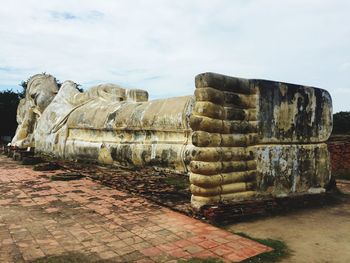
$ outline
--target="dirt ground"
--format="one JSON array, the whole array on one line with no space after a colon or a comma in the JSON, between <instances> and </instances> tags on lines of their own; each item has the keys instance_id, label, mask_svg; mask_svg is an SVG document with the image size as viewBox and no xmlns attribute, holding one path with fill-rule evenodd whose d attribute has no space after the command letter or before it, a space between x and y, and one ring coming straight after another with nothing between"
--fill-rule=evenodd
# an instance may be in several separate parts
<instances>
[{"instance_id":1,"label":"dirt ground","mask_svg":"<svg viewBox=\"0 0 350 263\"><path fill-rule=\"evenodd\" d=\"M243 222L229 225L226 227L229 231L236 232L243 232L253 237L260 238L269 238L284 241L291 251L291 256L280 261L286 263L350 263L350 184L341 186L345 195L340 198L341 202L330 206L294 211L287 214L270 217L261 218L248 222Z\"/></svg>"}]
</instances>

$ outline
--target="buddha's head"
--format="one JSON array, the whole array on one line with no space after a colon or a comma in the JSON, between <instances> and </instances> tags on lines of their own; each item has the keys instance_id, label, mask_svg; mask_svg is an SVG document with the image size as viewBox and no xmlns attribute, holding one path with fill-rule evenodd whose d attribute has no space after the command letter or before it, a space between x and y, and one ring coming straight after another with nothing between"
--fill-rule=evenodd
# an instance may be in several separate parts
<instances>
[{"instance_id":1,"label":"buddha's head","mask_svg":"<svg viewBox=\"0 0 350 263\"><path fill-rule=\"evenodd\" d=\"M38 74L31 77L26 83L26 91L24 99L20 101L17 111L17 118L18 126L14 137L10 145L16 146L21 148L32 147L34 146L34 138L33 134L38 120L45 109L51 103L58 91L58 87L56 79L52 76L48 74Z\"/></svg>"},{"instance_id":2,"label":"buddha's head","mask_svg":"<svg viewBox=\"0 0 350 263\"><path fill-rule=\"evenodd\" d=\"M45 109L51 102L57 93L58 91L58 87L56 79L52 76L48 74L38 74L31 77L27 82L27 88L25 98L28 102L30 102L41 114Z\"/></svg>"}]
</instances>

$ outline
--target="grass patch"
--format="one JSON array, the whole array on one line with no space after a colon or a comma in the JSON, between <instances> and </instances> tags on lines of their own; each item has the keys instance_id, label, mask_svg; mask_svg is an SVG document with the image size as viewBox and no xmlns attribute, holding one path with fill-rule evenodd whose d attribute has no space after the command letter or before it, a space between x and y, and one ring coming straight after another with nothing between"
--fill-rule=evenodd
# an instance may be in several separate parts
<instances>
[{"instance_id":1,"label":"grass patch","mask_svg":"<svg viewBox=\"0 0 350 263\"><path fill-rule=\"evenodd\" d=\"M244 263L271 263L278 262L282 259L287 257L290 256L290 251L285 243L281 241L272 239L264 239L254 238L244 233L240 232L236 233L234 234L236 234L249 239L270 247L274 249L273 251L260 254L256 256L246 260L242 261Z\"/></svg>"},{"instance_id":2,"label":"grass patch","mask_svg":"<svg viewBox=\"0 0 350 263\"><path fill-rule=\"evenodd\" d=\"M183 190L188 189L190 185L189 183L189 179L187 177L183 176L179 176L175 177L168 177L162 178L162 181L167 184L175 186L178 189Z\"/></svg>"},{"instance_id":3,"label":"grass patch","mask_svg":"<svg viewBox=\"0 0 350 263\"><path fill-rule=\"evenodd\" d=\"M182 260L178 260L179 263L223 263L223 261L218 259L210 258L206 259L202 259L192 258L194 259Z\"/></svg>"},{"instance_id":4,"label":"grass patch","mask_svg":"<svg viewBox=\"0 0 350 263\"><path fill-rule=\"evenodd\" d=\"M335 173L335 178L337 179L346 180L350 180L350 169L345 169L347 170L340 171Z\"/></svg>"},{"instance_id":5,"label":"grass patch","mask_svg":"<svg viewBox=\"0 0 350 263\"><path fill-rule=\"evenodd\" d=\"M65 254L56 256L49 256L30 261L30 263L86 263L95 262L91 257L80 253L67 253L69 254Z\"/></svg>"},{"instance_id":6,"label":"grass patch","mask_svg":"<svg viewBox=\"0 0 350 263\"><path fill-rule=\"evenodd\" d=\"M87 159L77 159L77 163L81 164L90 165L94 165L99 163L95 160Z\"/></svg>"},{"instance_id":7,"label":"grass patch","mask_svg":"<svg viewBox=\"0 0 350 263\"><path fill-rule=\"evenodd\" d=\"M273 251L260 254L254 257L242 261L242 263L273 263L278 262L286 257L290 256L290 251L285 243L281 241L272 239L264 239L254 238L244 233L240 232L236 234L249 239L270 247L274 249ZM215 258L201 259L194 258L187 260L180 260L177 262L186 263L223 263L223 261Z\"/></svg>"},{"instance_id":8,"label":"grass patch","mask_svg":"<svg viewBox=\"0 0 350 263\"><path fill-rule=\"evenodd\" d=\"M21 162L22 165L36 165L43 162L43 159L39 157L23 157L22 161Z\"/></svg>"},{"instance_id":9,"label":"grass patch","mask_svg":"<svg viewBox=\"0 0 350 263\"><path fill-rule=\"evenodd\" d=\"M68 173L62 173L50 176L51 180L56 181L63 181L78 180L83 178L84 176L78 173L70 172L66 172Z\"/></svg>"},{"instance_id":10,"label":"grass patch","mask_svg":"<svg viewBox=\"0 0 350 263\"><path fill-rule=\"evenodd\" d=\"M76 252L69 252L71 253L67 253L60 255L58 255L48 256L31 261L29 262L32 263L113 263L116 261L112 259L101 259L97 254L93 254L87 255L82 253Z\"/></svg>"},{"instance_id":11,"label":"grass patch","mask_svg":"<svg viewBox=\"0 0 350 263\"><path fill-rule=\"evenodd\" d=\"M61 168L57 163L50 162L48 163L43 163L34 165L33 170L36 171L50 171L57 170Z\"/></svg>"}]
</instances>

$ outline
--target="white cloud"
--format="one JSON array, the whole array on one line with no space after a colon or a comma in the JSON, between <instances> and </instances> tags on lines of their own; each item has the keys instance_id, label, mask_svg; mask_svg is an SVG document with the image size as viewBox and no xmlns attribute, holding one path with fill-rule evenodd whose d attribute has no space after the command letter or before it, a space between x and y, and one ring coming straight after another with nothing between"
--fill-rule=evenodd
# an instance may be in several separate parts
<instances>
[{"instance_id":1,"label":"white cloud","mask_svg":"<svg viewBox=\"0 0 350 263\"><path fill-rule=\"evenodd\" d=\"M112 82L124 85L147 89L153 98L192 94L194 89L194 76L199 73L209 71L250 78L262 78L311 85L330 90L333 97L335 111L350 110L350 106L346 98L350 85L349 63L350 59L350 16L350 2L345 0L332 1L320 0L301 1L256 0L244 1L216 0L181 0L177 1L163 0L132 0L126 1L104 0L97 1L59 0L42 1L26 0L1 1L0 18L0 88L11 87L33 74L44 71L53 74L60 80L72 79L86 87L95 83Z\"/></svg>"}]
</instances>

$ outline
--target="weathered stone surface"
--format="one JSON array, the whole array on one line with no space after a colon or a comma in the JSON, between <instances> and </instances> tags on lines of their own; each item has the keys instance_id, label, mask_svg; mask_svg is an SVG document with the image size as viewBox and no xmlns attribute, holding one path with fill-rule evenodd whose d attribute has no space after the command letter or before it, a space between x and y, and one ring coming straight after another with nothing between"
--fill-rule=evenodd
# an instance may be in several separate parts
<instances>
[{"instance_id":1,"label":"weathered stone surface","mask_svg":"<svg viewBox=\"0 0 350 263\"><path fill-rule=\"evenodd\" d=\"M36 75L34 79L45 79L35 85L35 96L33 92L34 88L29 87L26 97L19 107L19 127L12 144L20 147L35 146L36 152L48 154L65 159L79 159L95 161L105 164L120 164L140 166L154 166L179 172L189 174L192 194L192 205L197 208L207 204L264 197L278 197L296 194L318 193L323 192L330 179L329 156L325 142L331 133L332 125L332 105L330 96L327 91L315 88L271 81L242 79L211 73L204 73L195 77L196 89L193 96L180 97L148 101L148 95L146 91L135 89L128 90L113 84L105 84L96 86L83 93L77 91L75 82L65 81L57 94L57 87L43 77ZM42 103L42 97L47 98L47 103Z\"/></svg>"},{"instance_id":2,"label":"weathered stone surface","mask_svg":"<svg viewBox=\"0 0 350 263\"><path fill-rule=\"evenodd\" d=\"M261 80L253 80L254 85L259 88L259 111L258 118L260 125L259 134L261 143L297 143L324 142L329 138L332 128L332 103L331 98L328 92L324 90L316 88L284 83Z\"/></svg>"},{"instance_id":3,"label":"weathered stone surface","mask_svg":"<svg viewBox=\"0 0 350 263\"><path fill-rule=\"evenodd\" d=\"M331 97L327 91L315 88L291 84L262 80L251 80L235 78L212 73L204 73L196 77L195 105L190 121L191 128L193 129L192 142L195 147L191 155L190 176L193 206L200 207L205 204L209 204L233 200L237 201L265 197L282 197L296 194L323 193L330 180L329 156L325 142L330 135L332 127L332 108Z\"/></svg>"},{"instance_id":4,"label":"weathered stone surface","mask_svg":"<svg viewBox=\"0 0 350 263\"><path fill-rule=\"evenodd\" d=\"M323 192L330 179L330 170L329 155L326 143L318 144L271 145L261 145L257 146L257 177L257 191L263 194L272 194L275 196L286 196L290 193L311 192Z\"/></svg>"},{"instance_id":5,"label":"weathered stone surface","mask_svg":"<svg viewBox=\"0 0 350 263\"><path fill-rule=\"evenodd\" d=\"M138 90L127 90L111 83L90 88L86 93L80 93L76 88L74 82L66 81L53 101L42 116L42 120L38 125L38 130L36 140L36 151L51 154L61 158L77 160L89 160L107 164L119 163L139 166L152 165L171 169L182 172L186 172L186 168L182 158L184 150L184 145L188 139L189 133L183 132L189 129L186 115L193 102L192 96L151 101L147 101L148 95L146 91Z\"/></svg>"}]
</instances>

